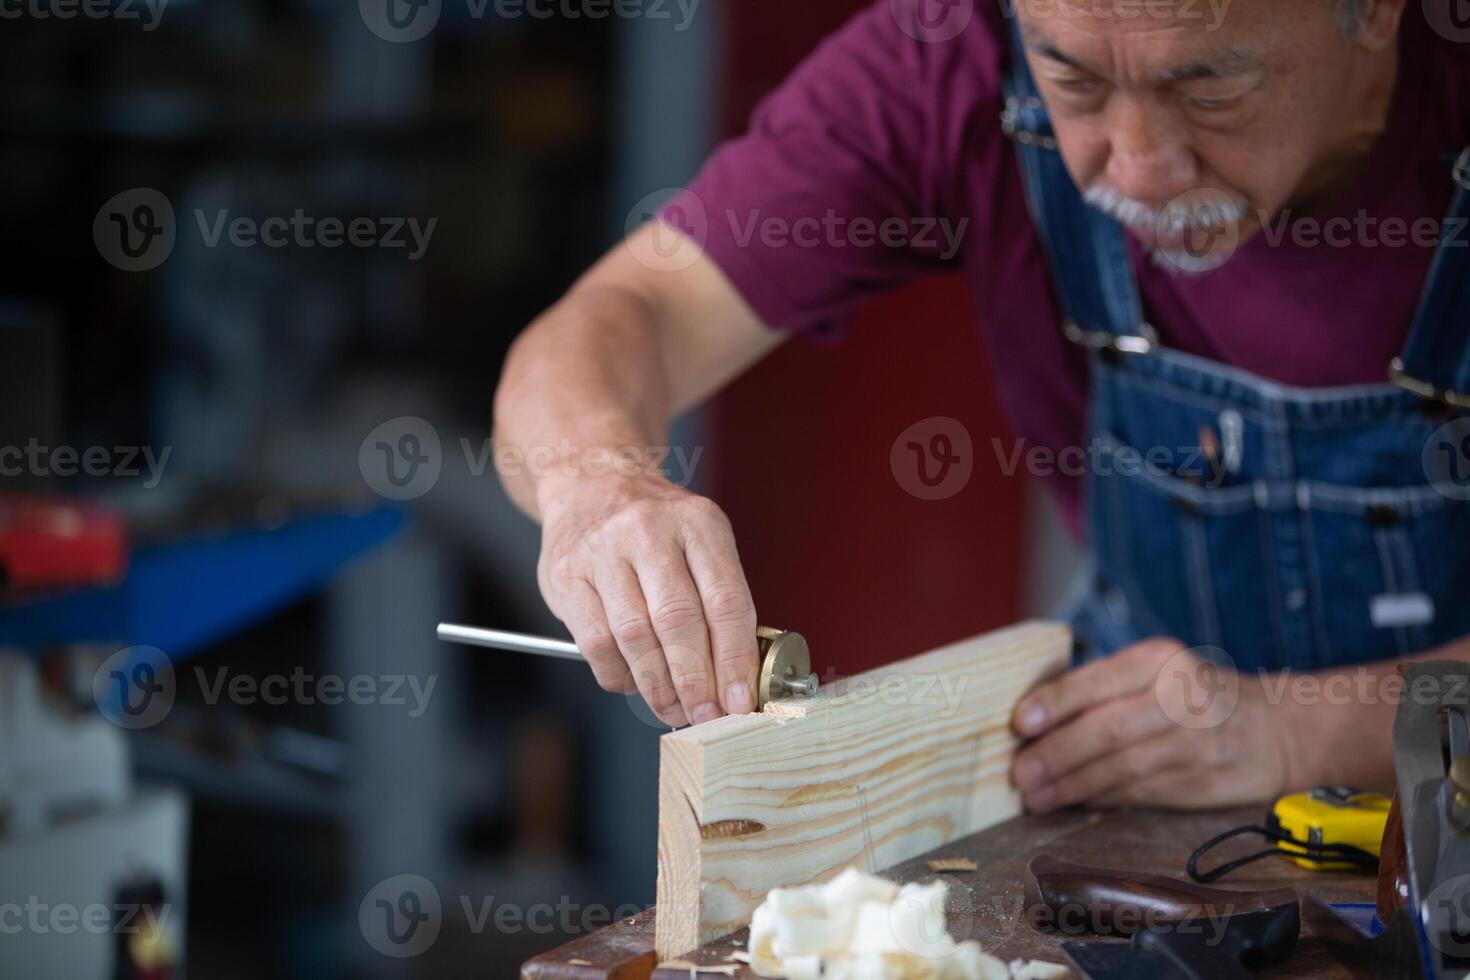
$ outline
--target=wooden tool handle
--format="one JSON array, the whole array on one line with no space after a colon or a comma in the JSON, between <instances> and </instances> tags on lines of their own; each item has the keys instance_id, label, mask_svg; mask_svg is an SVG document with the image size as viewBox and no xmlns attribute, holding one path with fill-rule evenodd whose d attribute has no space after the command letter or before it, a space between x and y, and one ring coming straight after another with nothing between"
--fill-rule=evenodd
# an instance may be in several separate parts
<instances>
[{"instance_id":1,"label":"wooden tool handle","mask_svg":"<svg viewBox=\"0 0 1470 980\"><path fill-rule=\"evenodd\" d=\"M1379 920L1384 923L1391 922L1397 909L1409 902L1409 891L1406 849L1399 796L1395 791L1380 846L1380 858L1376 896L1376 907Z\"/></svg>"},{"instance_id":2,"label":"wooden tool handle","mask_svg":"<svg viewBox=\"0 0 1470 980\"><path fill-rule=\"evenodd\" d=\"M1128 936L1142 929L1171 925L1193 919L1226 917L1245 912L1261 911L1298 901L1294 890L1286 888L1263 891L1242 891L1212 888L1163 876L1069 864L1048 855L1037 855L1027 866L1025 877L1026 918L1036 930Z\"/></svg>"}]
</instances>

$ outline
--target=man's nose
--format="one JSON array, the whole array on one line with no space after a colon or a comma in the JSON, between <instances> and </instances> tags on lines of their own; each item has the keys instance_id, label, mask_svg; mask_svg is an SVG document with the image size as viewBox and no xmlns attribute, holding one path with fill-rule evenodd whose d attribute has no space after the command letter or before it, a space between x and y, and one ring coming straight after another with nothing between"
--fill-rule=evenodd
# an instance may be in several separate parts
<instances>
[{"instance_id":1,"label":"man's nose","mask_svg":"<svg viewBox=\"0 0 1470 980\"><path fill-rule=\"evenodd\" d=\"M1164 203L1193 188L1199 177L1198 159L1167 111L1138 100L1124 99L1109 108L1109 128L1110 152L1106 174L1109 183L1124 195L1142 201Z\"/></svg>"}]
</instances>

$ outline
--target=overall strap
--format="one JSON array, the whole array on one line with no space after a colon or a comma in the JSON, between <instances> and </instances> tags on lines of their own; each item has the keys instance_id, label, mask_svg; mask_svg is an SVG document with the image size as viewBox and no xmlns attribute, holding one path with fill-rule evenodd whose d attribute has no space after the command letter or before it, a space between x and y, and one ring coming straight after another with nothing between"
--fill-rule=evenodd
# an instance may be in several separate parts
<instances>
[{"instance_id":1,"label":"overall strap","mask_svg":"<svg viewBox=\"0 0 1470 980\"><path fill-rule=\"evenodd\" d=\"M1454 165L1452 174L1457 190L1404 353L1392 363L1391 376L1394 382L1418 395L1459 409L1470 409L1470 147L1466 148Z\"/></svg>"},{"instance_id":2,"label":"overall strap","mask_svg":"<svg viewBox=\"0 0 1470 980\"><path fill-rule=\"evenodd\" d=\"M1069 339L1099 347L1112 347L1129 353L1146 353L1157 340L1143 319L1138 289L1120 223L1087 204L1062 163L1048 113L1026 63L1017 18L1011 13L1011 64L1005 80L1005 108L1001 117L1003 132L1016 143L1029 209L1047 253L1053 280L1066 318Z\"/></svg>"}]
</instances>

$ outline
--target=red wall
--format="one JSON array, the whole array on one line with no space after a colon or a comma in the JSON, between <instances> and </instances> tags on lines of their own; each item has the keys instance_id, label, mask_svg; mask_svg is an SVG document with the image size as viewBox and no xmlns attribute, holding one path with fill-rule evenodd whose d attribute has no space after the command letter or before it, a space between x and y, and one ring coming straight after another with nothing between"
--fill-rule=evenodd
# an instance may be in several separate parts
<instances>
[{"instance_id":1,"label":"red wall","mask_svg":"<svg viewBox=\"0 0 1470 980\"><path fill-rule=\"evenodd\" d=\"M811 641L815 668L825 677L858 672L1014 621L1020 615L1024 516L1023 481L1003 477L990 454L990 438L1007 434L966 288L957 277L923 283L870 305L841 345L827 349L802 340L790 343L719 396L710 415L712 492L731 516L762 624L799 630ZM861 6L854 0L743 0L726 6L726 132L738 133L755 102L781 79L816 42ZM922 501L903 490L890 469L889 449L907 426L931 416L951 416L969 429L978 458L966 489L945 501Z\"/></svg>"},{"instance_id":2,"label":"red wall","mask_svg":"<svg viewBox=\"0 0 1470 980\"><path fill-rule=\"evenodd\" d=\"M1002 476L990 453L990 437L1006 433L963 282L951 277L922 284L870 305L841 346L829 349L794 340L719 397L710 418L715 449L709 461L714 496L730 514L762 624L801 631L812 644L814 665L823 677L854 673L1016 620L1021 603L1020 560L1024 527L1022 481ZM890 467L890 448L907 426L934 415L955 418L970 432L978 458L965 489L947 500L922 501L902 488Z\"/></svg>"},{"instance_id":3,"label":"red wall","mask_svg":"<svg viewBox=\"0 0 1470 980\"><path fill-rule=\"evenodd\" d=\"M1007 433L965 286L957 277L925 283L870 305L842 344L831 349L800 341L790 343L719 396L710 415L712 492L731 516L763 624L800 630L810 639L819 672L854 673L1016 620L1021 604L1021 556L1024 522L1022 481L1003 477L989 455L990 437ZM722 7L726 23L726 131L741 130L751 109L816 43L862 5L854 0L742 0ZM890 469L889 449L907 426L931 416L949 416L965 424L979 456L966 489L945 501L922 501L903 490Z\"/></svg>"}]
</instances>

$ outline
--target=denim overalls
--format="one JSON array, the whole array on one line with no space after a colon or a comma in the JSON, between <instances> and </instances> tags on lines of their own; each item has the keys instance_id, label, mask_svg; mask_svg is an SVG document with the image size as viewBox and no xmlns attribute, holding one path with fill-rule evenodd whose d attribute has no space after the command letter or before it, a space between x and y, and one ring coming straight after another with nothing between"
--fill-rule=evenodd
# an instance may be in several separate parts
<instances>
[{"instance_id":1,"label":"denim overalls","mask_svg":"<svg viewBox=\"0 0 1470 980\"><path fill-rule=\"evenodd\" d=\"M1157 634L1224 651L1239 669L1314 668L1392 658L1470 635L1470 476L1431 464L1441 453L1470 452L1470 247L1439 247L1408 342L1383 384L1317 389L1294 388L1162 346L1146 322L1121 225L1085 204L1055 149L1051 124L1015 38L1002 127L1016 142L1031 212L1047 252L1069 339L1092 348L1088 504L1095 572L1072 614L1082 660ZM1470 217L1470 150L1446 157L1445 179L1459 183L1451 217ZM1206 466L1201 447L1214 449Z\"/></svg>"}]
</instances>

